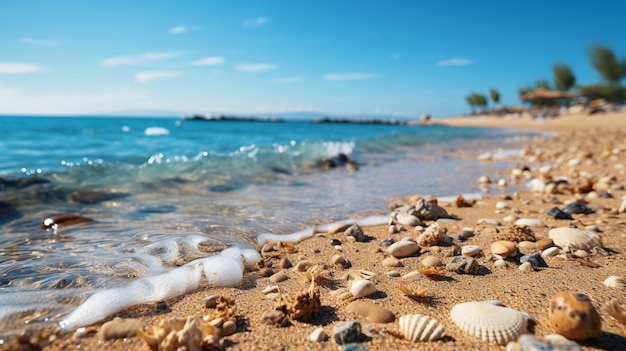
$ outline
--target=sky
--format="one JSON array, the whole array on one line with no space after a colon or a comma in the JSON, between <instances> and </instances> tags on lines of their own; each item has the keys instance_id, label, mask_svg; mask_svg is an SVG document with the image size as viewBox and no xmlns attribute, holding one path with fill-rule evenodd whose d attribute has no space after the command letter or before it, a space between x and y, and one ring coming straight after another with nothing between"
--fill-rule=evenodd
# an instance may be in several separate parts
<instances>
[{"instance_id":1,"label":"sky","mask_svg":"<svg viewBox=\"0 0 626 351\"><path fill-rule=\"evenodd\" d=\"M470 113L465 97L473 92L488 94L492 87L500 92L502 105L519 105L518 88L533 84L540 79L553 80L552 67L557 62L571 66L579 85L600 83L600 78L590 65L589 50L594 43L611 47L620 58L626 54L626 1L478 1L321 0L215 1L109 0L105 1L71 0L0 0L0 114L74 115L79 114L166 114L170 115L201 114L250 115L309 112L337 115L395 116L413 118L428 114L438 117Z\"/></svg>"}]
</instances>

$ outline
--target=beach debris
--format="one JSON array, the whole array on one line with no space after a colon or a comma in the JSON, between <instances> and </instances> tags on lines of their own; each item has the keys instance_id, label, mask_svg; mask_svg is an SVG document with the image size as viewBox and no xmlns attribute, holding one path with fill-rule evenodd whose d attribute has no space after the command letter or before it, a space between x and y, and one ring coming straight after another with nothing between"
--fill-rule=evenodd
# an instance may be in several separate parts
<instances>
[{"instance_id":1,"label":"beach debris","mask_svg":"<svg viewBox=\"0 0 626 351\"><path fill-rule=\"evenodd\" d=\"M89 223L94 221L92 218L86 217L74 214L69 214L65 213L45 218L40 224L41 229L51 229L68 226L79 225Z\"/></svg>"},{"instance_id":2,"label":"beach debris","mask_svg":"<svg viewBox=\"0 0 626 351\"><path fill-rule=\"evenodd\" d=\"M160 321L157 326L153 326L138 330L139 337L144 340L153 351L174 351L181 350L196 351L218 349L219 345L218 329L206 322L202 318L190 316L186 318L171 318Z\"/></svg>"},{"instance_id":3,"label":"beach debris","mask_svg":"<svg viewBox=\"0 0 626 351\"><path fill-rule=\"evenodd\" d=\"M417 244L422 247L435 246L439 244L444 242L447 231L445 227L441 226L439 223L435 222L429 226L426 230L417 237Z\"/></svg>"},{"instance_id":4,"label":"beach debris","mask_svg":"<svg viewBox=\"0 0 626 351\"><path fill-rule=\"evenodd\" d=\"M601 238L594 232L567 227L556 228L551 229L548 234L550 239L552 239L555 244L563 248L568 248L572 250L580 249L588 251L597 246L602 247Z\"/></svg>"},{"instance_id":5,"label":"beach debris","mask_svg":"<svg viewBox=\"0 0 626 351\"><path fill-rule=\"evenodd\" d=\"M445 267L443 266L440 266L436 267L426 267L418 269L418 272L422 275L431 280L439 280L445 277Z\"/></svg>"},{"instance_id":6,"label":"beach debris","mask_svg":"<svg viewBox=\"0 0 626 351\"><path fill-rule=\"evenodd\" d=\"M610 276L604 280L603 284L608 287L621 289L626 288L626 278L617 276Z\"/></svg>"},{"instance_id":7,"label":"beach debris","mask_svg":"<svg viewBox=\"0 0 626 351\"><path fill-rule=\"evenodd\" d=\"M451 319L460 329L466 333L479 338L483 341L500 345L505 345L510 341L515 340L522 334L527 332L528 319L526 315L520 311L509 308L482 302L465 302L454 306L450 312Z\"/></svg>"},{"instance_id":8,"label":"beach debris","mask_svg":"<svg viewBox=\"0 0 626 351\"><path fill-rule=\"evenodd\" d=\"M415 342L433 341L441 339L445 333L445 326L435 319L419 314L408 314L410 315L405 315L399 318L399 324L400 330L405 339Z\"/></svg>"},{"instance_id":9,"label":"beach debris","mask_svg":"<svg viewBox=\"0 0 626 351\"><path fill-rule=\"evenodd\" d=\"M438 204L437 198L431 198L429 199L419 198L414 206L415 210L415 215L421 220L435 220L443 218L452 218L447 212L444 208L440 207Z\"/></svg>"},{"instance_id":10,"label":"beach debris","mask_svg":"<svg viewBox=\"0 0 626 351\"><path fill-rule=\"evenodd\" d=\"M310 334L309 339L314 342L320 342L325 341L328 339L328 335L326 334L324 328L320 327L316 329Z\"/></svg>"},{"instance_id":11,"label":"beach debris","mask_svg":"<svg viewBox=\"0 0 626 351\"><path fill-rule=\"evenodd\" d=\"M342 279L348 281L352 281L362 279L368 279L368 280L376 276L376 273L362 269L354 269L350 270L342 276Z\"/></svg>"},{"instance_id":12,"label":"beach debris","mask_svg":"<svg viewBox=\"0 0 626 351\"><path fill-rule=\"evenodd\" d=\"M296 296L292 299L288 299L281 295L278 303L276 309L282 311L291 319L306 322L310 320L313 314L318 312L321 308L320 294L319 289L313 280L308 288L296 294Z\"/></svg>"},{"instance_id":13,"label":"beach debris","mask_svg":"<svg viewBox=\"0 0 626 351\"><path fill-rule=\"evenodd\" d=\"M552 296L550 303L549 317L550 323L555 332L564 336L569 339L578 340L585 340L589 338L596 338L602 336L601 319L596 309L591 302L589 296L582 292L574 292L566 291L564 292L559 292Z\"/></svg>"},{"instance_id":14,"label":"beach debris","mask_svg":"<svg viewBox=\"0 0 626 351\"><path fill-rule=\"evenodd\" d=\"M478 263L475 259L471 257L461 256L455 256L446 266L446 270L454 272L460 274L470 274L475 275L479 274L480 267Z\"/></svg>"},{"instance_id":15,"label":"beach debris","mask_svg":"<svg viewBox=\"0 0 626 351\"><path fill-rule=\"evenodd\" d=\"M351 321L343 321L337 322L333 328L333 339L337 344L342 345L350 343L357 342L361 335L361 325L359 321L355 320Z\"/></svg>"},{"instance_id":16,"label":"beach debris","mask_svg":"<svg viewBox=\"0 0 626 351\"><path fill-rule=\"evenodd\" d=\"M353 313L365 318L371 322L376 323L390 323L395 321L395 315L391 311L384 307L373 303L368 301L361 301L357 300L352 302L346 306L346 310Z\"/></svg>"},{"instance_id":17,"label":"beach debris","mask_svg":"<svg viewBox=\"0 0 626 351\"><path fill-rule=\"evenodd\" d=\"M505 351L578 351L584 350L575 341L569 340L563 336L558 334L551 334L541 337L529 334L524 334L519 337L517 341L512 341L507 344Z\"/></svg>"},{"instance_id":18,"label":"beach debris","mask_svg":"<svg viewBox=\"0 0 626 351\"><path fill-rule=\"evenodd\" d=\"M143 328L144 324L141 320L137 319L124 319L117 317L103 324L98 331L97 336L99 340L121 339L123 338L132 337L136 335L139 329Z\"/></svg>"},{"instance_id":19,"label":"beach debris","mask_svg":"<svg viewBox=\"0 0 626 351\"><path fill-rule=\"evenodd\" d=\"M388 251L391 256L398 258L402 258L411 256L419 252L420 248L417 243L412 241L403 240L395 243L389 246Z\"/></svg>"},{"instance_id":20,"label":"beach debris","mask_svg":"<svg viewBox=\"0 0 626 351\"><path fill-rule=\"evenodd\" d=\"M612 317L620 323L626 326L626 308L621 305L617 299L611 299L605 303L603 307L603 311Z\"/></svg>"}]
</instances>

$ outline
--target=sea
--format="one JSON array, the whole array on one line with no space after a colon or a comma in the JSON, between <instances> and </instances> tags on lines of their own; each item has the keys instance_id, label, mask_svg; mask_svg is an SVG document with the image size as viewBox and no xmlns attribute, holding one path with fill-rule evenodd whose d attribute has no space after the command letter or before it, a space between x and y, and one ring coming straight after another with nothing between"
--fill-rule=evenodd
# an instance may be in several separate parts
<instances>
[{"instance_id":1,"label":"sea","mask_svg":"<svg viewBox=\"0 0 626 351\"><path fill-rule=\"evenodd\" d=\"M311 121L199 121L180 118L83 117L1 116L0 124L0 336L18 332L33 324L55 323L91 295L103 289L127 285L134 280L159 273L197 258L213 255L226 247L240 243L255 245L257 236L263 233L288 234L319 224L371 215L389 214L389 202L406 195L450 196L481 193L478 176L497 172L511 166L504 156L516 153L515 146L537 134L506 129L450 127L434 123L418 126L351 123L315 123ZM62 214L87 218L90 222L74 225L54 225L54 217ZM207 241L201 251L187 245L189 237ZM495 157L500 162L479 162L478 157L486 154ZM160 258L157 263L145 259L145 252Z\"/></svg>"}]
</instances>

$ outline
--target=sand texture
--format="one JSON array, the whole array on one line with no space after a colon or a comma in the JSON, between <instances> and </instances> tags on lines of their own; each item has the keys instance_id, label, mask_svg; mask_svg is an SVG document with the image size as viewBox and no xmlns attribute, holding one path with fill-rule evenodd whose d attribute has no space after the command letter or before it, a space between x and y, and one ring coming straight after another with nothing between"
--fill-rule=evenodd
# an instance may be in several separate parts
<instances>
[{"instance_id":1,"label":"sand texture","mask_svg":"<svg viewBox=\"0 0 626 351\"><path fill-rule=\"evenodd\" d=\"M490 118L460 118L443 121L450 125L495 126L562 131L556 138L526 140L519 146L525 151L516 159L518 171L487 175L494 181L486 186L493 193L464 207L439 201L440 206L460 220L440 220L439 224L451 239L433 246L423 246L419 252L399 260L399 267L386 267L381 263L391 255L381 241L390 238L397 242L405 238L416 240L420 232L407 224L397 233L390 233L389 226L364 227L365 241L359 242L342 233L321 233L299 243L266 246L262 263L255 269L245 273L244 283L236 288L203 288L193 294L159 303L137 306L116 315L123 318L138 318L149 327L171 317L203 316L215 313L214 309L205 307L204 299L213 295L226 297L234 302L235 311L231 319L236 322L236 333L219 339L219 350L326 350L343 348L332 340L334 326L341 321L359 320L363 334L356 340L368 350L503 350L505 346L487 343L464 332L450 320L450 311L456 304L472 301L498 300L508 307L525 312L535 319L528 331L538 337L554 333L549 320L550 299L556 293L563 291L582 291L588 295L602 318L602 336L578 342L584 350L626 350L626 326L608 315L601 306L614 298L626 307L626 288L607 287L602 282L609 276L626 277L626 213L619 211L626 194L626 116L622 114L566 116L539 123L529 120L509 120ZM549 230L560 227L592 228L596 225L603 249L587 249L586 255L563 253L545 259L547 266L524 272L515 258L508 258L502 268L495 267L490 245L499 239L535 241L548 237ZM72 333L38 341L32 346L26 339L20 342L24 349L69 350L149 350L148 345L138 336L102 341L95 334L102 324L96 324L82 334ZM281 300L289 306L296 294L311 289L311 278L319 294L321 308L306 322L289 319L286 326L268 324L264 317L276 312ZM393 323L375 323L347 308L352 299L347 289L359 277L365 277L375 284L377 292L359 300L385 307L396 316ZM425 257L434 256L447 264L465 245L477 245L483 253L475 258L480 266L478 274L459 274L445 269L430 277L418 272ZM400 337L398 318L408 314L422 314L435 319L445 326L445 336L440 341L412 342ZM554 180L567 176L570 182L539 191L502 192L497 180L505 179L510 190L533 178ZM563 208L569 202L578 202L595 211L591 214L574 214L572 219L555 219L546 213L554 207ZM514 231L509 221L520 218L537 219L546 226L531 227L523 233ZM393 201L389 211L405 204L414 205L420 194ZM321 342L309 340L309 335L321 326L330 339ZM456 239L464 227L473 227L475 235L462 242ZM287 276L286 280L274 283L270 276L281 271ZM500 225L480 223L482 218L498 220ZM537 248L520 249L522 254L540 252ZM277 285L276 292L265 294L262 290ZM350 263L334 263L339 254ZM424 220L421 228L427 228L434 221ZM388 275L391 270L397 271L399 278ZM415 296L409 298L404 291L414 292ZM13 339L12 349L21 344ZM283 268L286 259L293 265Z\"/></svg>"}]
</instances>

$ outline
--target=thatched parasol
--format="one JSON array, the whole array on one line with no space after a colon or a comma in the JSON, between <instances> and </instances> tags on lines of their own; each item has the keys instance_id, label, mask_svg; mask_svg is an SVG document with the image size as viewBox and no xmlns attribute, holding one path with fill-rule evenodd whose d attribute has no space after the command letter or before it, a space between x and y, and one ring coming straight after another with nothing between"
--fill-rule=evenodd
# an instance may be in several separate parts
<instances>
[{"instance_id":1,"label":"thatched parasol","mask_svg":"<svg viewBox=\"0 0 626 351\"><path fill-rule=\"evenodd\" d=\"M543 88L539 88L534 91L529 92L521 96L521 101L528 101L540 99L552 100L566 98L575 98L579 94L571 92L559 90L550 90Z\"/></svg>"}]
</instances>

